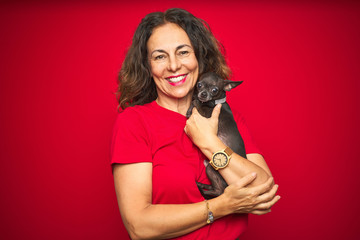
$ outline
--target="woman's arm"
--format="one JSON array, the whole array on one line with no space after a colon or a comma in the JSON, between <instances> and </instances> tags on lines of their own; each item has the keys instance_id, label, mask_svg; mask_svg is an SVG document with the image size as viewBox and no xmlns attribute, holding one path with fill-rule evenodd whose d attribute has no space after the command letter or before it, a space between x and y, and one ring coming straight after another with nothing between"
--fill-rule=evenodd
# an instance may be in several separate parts
<instances>
[{"instance_id":1,"label":"woman's arm","mask_svg":"<svg viewBox=\"0 0 360 240\"><path fill-rule=\"evenodd\" d=\"M226 145L217 137L218 119L221 109L221 104L218 104L214 109L211 118L205 118L199 114L196 108L194 108L191 117L188 119L184 130L187 134L208 159L212 159L212 153L225 149ZM271 177L271 173L265 161L260 154L251 154L247 155L248 159L242 157L235 153L233 153L229 164L226 168L219 170L220 173L229 185L239 180L247 174L253 172L257 172L257 178L250 185L255 186L265 182Z\"/></svg>"},{"instance_id":2,"label":"woman's arm","mask_svg":"<svg viewBox=\"0 0 360 240\"><path fill-rule=\"evenodd\" d=\"M189 204L152 204L152 163L146 163L120 164L114 164L113 171L116 193L121 214L124 224L129 234L132 239L154 239L171 238L183 235L189 233L206 225L207 215L207 210L205 202ZM269 212L272 205L278 200L274 197L276 193L277 187L272 185L272 179L256 187L247 187L250 183L256 179L256 174L248 174L240 180L235 183L230 185L221 196L208 201L214 216L217 219L232 213L248 213L263 214Z\"/></svg>"},{"instance_id":3,"label":"woman's arm","mask_svg":"<svg viewBox=\"0 0 360 240\"><path fill-rule=\"evenodd\" d=\"M135 163L133 164L115 164L113 170L114 180L117 197L120 210L124 224L132 239L168 238L182 235L192 231L206 224L205 205L201 203L187 205L153 205L151 200L152 198L152 163Z\"/></svg>"},{"instance_id":4,"label":"woman's arm","mask_svg":"<svg viewBox=\"0 0 360 240\"><path fill-rule=\"evenodd\" d=\"M272 177L272 176L271 172L262 155L257 153L246 154L247 160L248 160L257 165L261 167L268 175Z\"/></svg>"}]
</instances>

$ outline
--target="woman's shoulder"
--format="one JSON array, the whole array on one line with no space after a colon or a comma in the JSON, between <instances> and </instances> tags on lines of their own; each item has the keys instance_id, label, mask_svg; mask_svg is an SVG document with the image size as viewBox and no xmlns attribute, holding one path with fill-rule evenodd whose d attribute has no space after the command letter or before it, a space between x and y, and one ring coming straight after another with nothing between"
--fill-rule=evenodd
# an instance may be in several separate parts
<instances>
[{"instance_id":1,"label":"woman's shoulder","mask_svg":"<svg viewBox=\"0 0 360 240\"><path fill-rule=\"evenodd\" d=\"M153 102L142 105L137 105L128 107L124 109L119 110L119 112L117 118L130 120L135 118L136 119L140 117L146 117L146 115L151 114Z\"/></svg>"},{"instance_id":2,"label":"woman's shoulder","mask_svg":"<svg viewBox=\"0 0 360 240\"><path fill-rule=\"evenodd\" d=\"M143 105L139 105L128 107L124 109L120 109L116 117L113 129L114 136L120 132L123 135L135 135L139 136L139 135L143 134L147 135L151 128L151 123L149 123L149 119L150 119L149 115L151 112L149 104L145 104Z\"/></svg>"},{"instance_id":3,"label":"woman's shoulder","mask_svg":"<svg viewBox=\"0 0 360 240\"><path fill-rule=\"evenodd\" d=\"M158 110L153 106L155 102L151 102L143 105L137 105L125 108L125 109L119 111L116 118L115 123L115 129L120 129L124 130L125 127L127 129L124 131L133 131L134 129L137 131L142 129L148 131L152 128L151 127L152 123L154 123L156 116L159 115L156 111Z\"/></svg>"}]
</instances>

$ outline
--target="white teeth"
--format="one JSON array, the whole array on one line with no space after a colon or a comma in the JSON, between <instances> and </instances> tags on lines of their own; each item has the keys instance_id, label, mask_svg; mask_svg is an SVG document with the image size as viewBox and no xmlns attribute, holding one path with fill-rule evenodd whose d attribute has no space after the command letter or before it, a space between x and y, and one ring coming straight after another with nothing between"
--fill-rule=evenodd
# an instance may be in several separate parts
<instances>
[{"instance_id":1,"label":"white teeth","mask_svg":"<svg viewBox=\"0 0 360 240\"><path fill-rule=\"evenodd\" d=\"M172 78L167 78L167 80L173 83L179 82L179 81L183 80L186 76L187 75L183 75L181 76L180 76Z\"/></svg>"}]
</instances>

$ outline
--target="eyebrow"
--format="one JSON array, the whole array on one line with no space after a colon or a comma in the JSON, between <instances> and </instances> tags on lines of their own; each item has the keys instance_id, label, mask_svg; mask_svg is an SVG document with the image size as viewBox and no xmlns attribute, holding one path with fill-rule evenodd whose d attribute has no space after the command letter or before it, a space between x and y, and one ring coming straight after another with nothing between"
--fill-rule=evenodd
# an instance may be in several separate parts
<instances>
[{"instance_id":1,"label":"eyebrow","mask_svg":"<svg viewBox=\"0 0 360 240\"><path fill-rule=\"evenodd\" d=\"M176 51L177 51L182 48L184 47L188 47L192 49L193 48L189 45L187 44L184 44L180 45L176 47ZM152 56L154 52L157 52L166 53L166 51L162 49L155 49L155 50L151 52L150 56Z\"/></svg>"}]
</instances>

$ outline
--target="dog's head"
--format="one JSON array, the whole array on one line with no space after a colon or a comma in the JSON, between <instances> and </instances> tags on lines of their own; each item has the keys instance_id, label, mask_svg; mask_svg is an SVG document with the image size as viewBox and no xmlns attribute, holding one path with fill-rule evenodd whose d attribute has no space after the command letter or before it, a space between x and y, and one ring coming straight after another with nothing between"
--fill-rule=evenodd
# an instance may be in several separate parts
<instances>
[{"instance_id":1,"label":"dog's head","mask_svg":"<svg viewBox=\"0 0 360 240\"><path fill-rule=\"evenodd\" d=\"M220 77L220 76L213 72L209 72L202 75L197 83L196 88L196 95L200 102L207 102L213 100L217 100L225 97L226 95L225 91L229 91L242 83L242 81L237 81L225 80Z\"/></svg>"}]
</instances>

